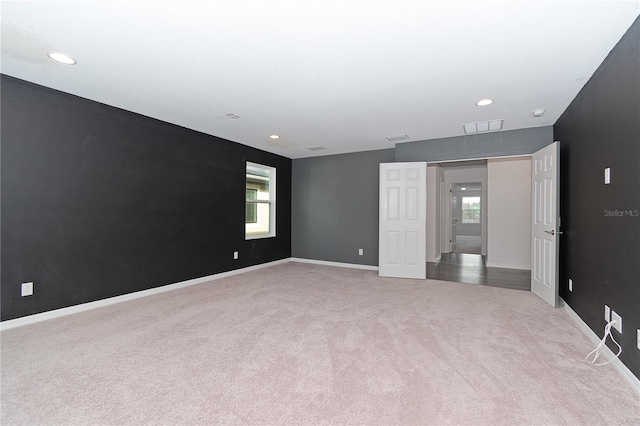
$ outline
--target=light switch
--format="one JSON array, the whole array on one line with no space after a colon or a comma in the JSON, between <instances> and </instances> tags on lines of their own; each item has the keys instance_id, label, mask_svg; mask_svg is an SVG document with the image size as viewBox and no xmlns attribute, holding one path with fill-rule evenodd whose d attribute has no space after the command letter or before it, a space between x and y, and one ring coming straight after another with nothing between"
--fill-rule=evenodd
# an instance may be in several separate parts
<instances>
[{"instance_id":1,"label":"light switch","mask_svg":"<svg viewBox=\"0 0 640 426\"><path fill-rule=\"evenodd\" d=\"M605 184L610 184L610 168L605 168L604 175Z\"/></svg>"}]
</instances>

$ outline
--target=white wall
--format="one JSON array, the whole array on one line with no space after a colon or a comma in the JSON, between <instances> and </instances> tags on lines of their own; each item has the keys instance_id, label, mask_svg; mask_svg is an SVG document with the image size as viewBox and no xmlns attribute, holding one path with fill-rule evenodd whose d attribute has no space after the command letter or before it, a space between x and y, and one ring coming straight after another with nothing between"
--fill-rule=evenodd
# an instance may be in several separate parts
<instances>
[{"instance_id":1,"label":"white wall","mask_svg":"<svg viewBox=\"0 0 640 426\"><path fill-rule=\"evenodd\" d=\"M441 249L440 210L440 184L442 177L442 170L440 166L435 164L429 164L427 167L427 213L426 217L427 223L426 227L427 239L426 261L434 263L441 259Z\"/></svg>"},{"instance_id":2,"label":"white wall","mask_svg":"<svg viewBox=\"0 0 640 426\"><path fill-rule=\"evenodd\" d=\"M531 270L531 157L513 157L501 159L489 159L487 165L487 203L488 217L487 240L488 245L487 266Z\"/></svg>"}]
</instances>

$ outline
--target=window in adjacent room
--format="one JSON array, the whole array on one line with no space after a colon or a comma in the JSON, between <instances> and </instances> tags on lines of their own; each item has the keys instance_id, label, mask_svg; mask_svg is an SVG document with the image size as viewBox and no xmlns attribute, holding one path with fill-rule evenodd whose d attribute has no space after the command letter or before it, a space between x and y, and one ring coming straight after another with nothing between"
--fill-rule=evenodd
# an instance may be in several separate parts
<instances>
[{"instance_id":1,"label":"window in adjacent room","mask_svg":"<svg viewBox=\"0 0 640 426\"><path fill-rule=\"evenodd\" d=\"M276 202L275 190L276 168L248 162L246 164L246 188L245 233L246 239L262 238L275 236L275 200Z\"/></svg>"},{"instance_id":2,"label":"window in adjacent room","mask_svg":"<svg viewBox=\"0 0 640 426\"><path fill-rule=\"evenodd\" d=\"M480 197L462 197L462 223L480 223Z\"/></svg>"}]
</instances>

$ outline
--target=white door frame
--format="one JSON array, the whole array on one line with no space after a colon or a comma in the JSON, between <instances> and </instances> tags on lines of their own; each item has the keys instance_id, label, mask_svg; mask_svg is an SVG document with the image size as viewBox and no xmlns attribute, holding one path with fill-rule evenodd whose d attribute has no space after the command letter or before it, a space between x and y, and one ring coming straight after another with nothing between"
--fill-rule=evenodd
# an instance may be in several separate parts
<instances>
[{"instance_id":1,"label":"white door frame","mask_svg":"<svg viewBox=\"0 0 640 426\"><path fill-rule=\"evenodd\" d=\"M450 219L450 215L451 206L449 189L453 188L457 183L465 183L476 182L480 183L482 189L481 204L482 208L481 213L481 255L487 255L487 232L488 234L486 209L487 203L487 194L486 175L484 180L465 179L445 180L443 175L439 195L441 209L439 225L440 229L440 241L441 253L450 253L451 249L450 232L451 228ZM456 160L426 162L428 167L431 164L438 164L444 169L444 164L449 163L455 163L468 161L487 160L494 158L505 158L530 157L530 155L511 155L509 156L497 157L475 158ZM460 217L457 223L460 223Z\"/></svg>"},{"instance_id":2,"label":"white door frame","mask_svg":"<svg viewBox=\"0 0 640 426\"><path fill-rule=\"evenodd\" d=\"M456 184L450 183L449 186L449 198L448 202L449 206L449 227L450 231L449 240L449 252L455 252L457 244L457 226L459 222L459 217L455 216L456 212L453 211L454 203L454 198L456 203L456 209L457 207L457 196L452 192Z\"/></svg>"},{"instance_id":3,"label":"white door frame","mask_svg":"<svg viewBox=\"0 0 640 426\"><path fill-rule=\"evenodd\" d=\"M451 217L451 203L450 199L451 195L450 191L451 185L443 181L442 183L441 198L442 213L440 218L441 236L442 234L441 245L441 253L451 253L451 223L450 225Z\"/></svg>"}]
</instances>

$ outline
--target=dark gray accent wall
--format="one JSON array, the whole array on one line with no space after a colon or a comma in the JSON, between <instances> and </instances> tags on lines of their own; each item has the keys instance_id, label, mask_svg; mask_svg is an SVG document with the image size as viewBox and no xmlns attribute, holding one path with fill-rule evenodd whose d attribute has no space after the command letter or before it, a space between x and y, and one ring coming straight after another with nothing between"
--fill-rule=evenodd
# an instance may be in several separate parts
<instances>
[{"instance_id":1,"label":"dark gray accent wall","mask_svg":"<svg viewBox=\"0 0 640 426\"><path fill-rule=\"evenodd\" d=\"M640 21L638 18L583 88L554 126L554 137L560 141L561 169L561 196L562 234L560 246L560 270L561 296L582 319L602 338L604 325L604 304L608 305L623 317L623 334L613 333L622 346L621 360L636 376L640 378L640 351L636 345L636 330L640 328L640 34ZM604 170L608 166L611 170L611 184L604 185ZM573 279L573 292L568 291L568 278ZM617 347L609 342L611 349L617 351Z\"/></svg>"},{"instance_id":2,"label":"dark gray accent wall","mask_svg":"<svg viewBox=\"0 0 640 426\"><path fill-rule=\"evenodd\" d=\"M290 257L291 163L289 159L6 76L1 77L2 158L1 163L2 218L1 229L1 319L5 320L88 302ZM277 168L277 238L244 241L245 193L245 164L246 160ZM34 296L20 297L20 283L35 282ZM232 258L236 249L240 255L238 261Z\"/></svg>"},{"instance_id":3,"label":"dark gray accent wall","mask_svg":"<svg viewBox=\"0 0 640 426\"><path fill-rule=\"evenodd\" d=\"M492 132L465 136L435 139L396 144L396 161L425 161L432 162L436 161L457 160L531 154L553 142L553 130L552 126L539 127L498 132Z\"/></svg>"},{"instance_id":4,"label":"dark gray accent wall","mask_svg":"<svg viewBox=\"0 0 640 426\"><path fill-rule=\"evenodd\" d=\"M394 162L394 149L381 150L292 160L292 257L378 266L378 213L379 163ZM363 256L358 255L358 248L364 248Z\"/></svg>"},{"instance_id":5,"label":"dark gray accent wall","mask_svg":"<svg viewBox=\"0 0 640 426\"><path fill-rule=\"evenodd\" d=\"M292 257L378 266L378 194L379 164L384 162L407 161L438 161L529 154L553 142L553 127L542 127L461 137L448 138L398 144L394 149L344 154L293 160L292 173ZM364 248L364 256L358 256L358 248Z\"/></svg>"}]
</instances>

